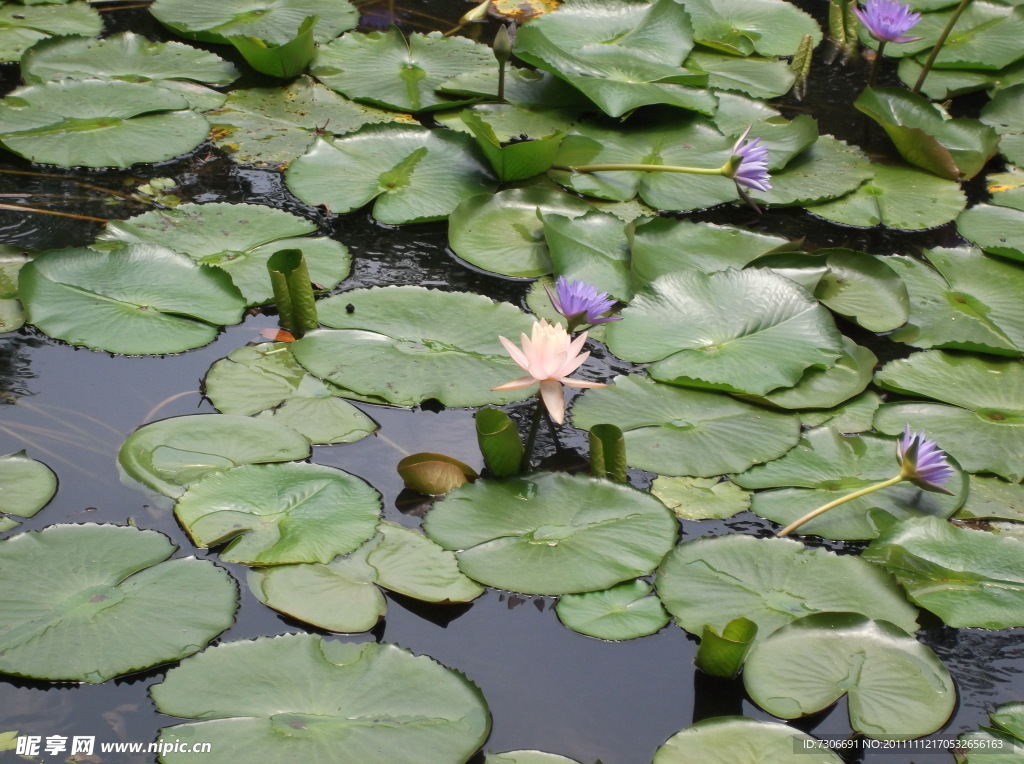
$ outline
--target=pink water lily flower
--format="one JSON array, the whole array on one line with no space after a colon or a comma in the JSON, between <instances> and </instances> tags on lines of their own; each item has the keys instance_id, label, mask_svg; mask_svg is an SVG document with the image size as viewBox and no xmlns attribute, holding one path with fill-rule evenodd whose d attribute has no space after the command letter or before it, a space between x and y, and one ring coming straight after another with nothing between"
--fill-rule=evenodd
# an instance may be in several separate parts
<instances>
[{"instance_id":1,"label":"pink water lily flower","mask_svg":"<svg viewBox=\"0 0 1024 764\"><path fill-rule=\"evenodd\" d=\"M531 336L521 335L522 350L502 335L498 337L510 356L528 375L493 388L494 391L521 389L539 383L539 395L552 419L559 424L564 422L563 384L579 388L597 388L607 386L603 384L568 378L590 355L589 351L580 352L588 334L584 332L573 340L560 324L550 324L543 319L534 323Z\"/></svg>"}]
</instances>

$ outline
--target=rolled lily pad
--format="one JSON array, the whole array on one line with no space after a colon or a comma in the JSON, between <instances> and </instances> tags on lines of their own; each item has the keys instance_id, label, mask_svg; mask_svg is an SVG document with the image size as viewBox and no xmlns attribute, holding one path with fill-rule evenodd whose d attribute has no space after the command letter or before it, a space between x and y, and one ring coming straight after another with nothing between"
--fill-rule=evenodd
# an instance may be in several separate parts
<instances>
[{"instance_id":1,"label":"rolled lily pad","mask_svg":"<svg viewBox=\"0 0 1024 764\"><path fill-rule=\"evenodd\" d=\"M787 725L744 718L727 716L702 720L672 736L655 753L653 764L686 764L697 761L707 764L759 764L770 761L785 761L799 751L801 761L810 764L839 764L843 761L827 746L808 735Z\"/></svg>"},{"instance_id":2,"label":"rolled lily pad","mask_svg":"<svg viewBox=\"0 0 1024 764\"><path fill-rule=\"evenodd\" d=\"M471 406L520 400L530 394L529 389L495 393L490 389L522 375L522 370L510 359L497 338L501 335L517 341L520 333L529 333L532 319L509 303L494 303L484 296L454 292L441 292L413 286L352 290L317 303L320 322L339 329L313 331L290 346L297 361L315 375L358 394L402 406L413 406L432 398L448 406Z\"/></svg>"},{"instance_id":3,"label":"rolled lily pad","mask_svg":"<svg viewBox=\"0 0 1024 764\"><path fill-rule=\"evenodd\" d=\"M1024 544L1014 538L1004 538L988 533L956 527L937 518L916 518L899 523L874 541L863 554L864 559L881 565L900 580L912 602L936 614L949 626L1001 629L1024 625Z\"/></svg>"},{"instance_id":4,"label":"rolled lily pad","mask_svg":"<svg viewBox=\"0 0 1024 764\"><path fill-rule=\"evenodd\" d=\"M377 429L376 422L344 399L346 391L324 382L307 372L293 357L287 343L266 343L238 348L211 367L204 380L204 391L220 412L245 416L257 416L284 424L303 434L313 443L339 443L359 440Z\"/></svg>"},{"instance_id":5,"label":"rolled lily pad","mask_svg":"<svg viewBox=\"0 0 1024 764\"><path fill-rule=\"evenodd\" d=\"M242 35L258 38L272 45L284 45L295 37L301 24L310 16L317 16L314 37L317 42L324 43L337 37L340 33L357 26L359 14L356 8L347 0L239 0L223 0L198 7L189 0L158 0L149 7L152 15L165 26L180 35L205 42L228 43L232 36Z\"/></svg>"},{"instance_id":6,"label":"rolled lily pad","mask_svg":"<svg viewBox=\"0 0 1024 764\"><path fill-rule=\"evenodd\" d=\"M380 522L376 535L348 556L336 558L328 564L283 565L250 570L248 583L256 597L271 608L321 628L342 632L357 632L369 630L386 613L386 602L378 586L424 601L438 603L469 602L482 594L485 589L459 571L454 554L441 548L418 532L392 523Z\"/></svg>"},{"instance_id":7,"label":"rolled lily pad","mask_svg":"<svg viewBox=\"0 0 1024 764\"><path fill-rule=\"evenodd\" d=\"M893 740L913 739L936 731L946 722L957 704L956 690L948 671L931 650L891 623L880 622L852 613L820 613L802 618L776 632L754 647L743 668L744 685L754 702L773 715L784 718L796 718L821 711L847 693L851 728L871 738Z\"/></svg>"},{"instance_id":8,"label":"rolled lily pad","mask_svg":"<svg viewBox=\"0 0 1024 764\"><path fill-rule=\"evenodd\" d=\"M319 17L311 14L303 20L293 38L281 44L270 44L258 37L250 35L233 35L228 38L231 43L251 67L260 73L283 79L293 78L305 71L313 59L316 51L314 40L314 29Z\"/></svg>"},{"instance_id":9,"label":"rolled lily pad","mask_svg":"<svg viewBox=\"0 0 1024 764\"><path fill-rule=\"evenodd\" d=\"M13 152L32 161L64 166L127 167L134 164L159 162L189 152L206 138L209 126L205 118L189 109L189 104L182 95L158 85L94 79L80 80L69 79L18 88L0 102L0 143Z\"/></svg>"},{"instance_id":10,"label":"rolled lily pad","mask_svg":"<svg viewBox=\"0 0 1024 764\"><path fill-rule=\"evenodd\" d=\"M210 472L226 470L242 464L288 461L307 458L311 451L309 441L295 430L273 421L223 414L219 415L196 415L170 418L142 426L129 436L122 445L118 455L119 463L130 476L150 488L167 496L179 497L187 486Z\"/></svg>"},{"instance_id":11,"label":"rolled lily pad","mask_svg":"<svg viewBox=\"0 0 1024 764\"><path fill-rule=\"evenodd\" d=\"M653 483L650 491L656 496L681 519L691 520L714 519L725 519L750 508L751 499L750 494L729 481L721 481L717 478L694 478L658 476Z\"/></svg>"},{"instance_id":12,"label":"rolled lily pad","mask_svg":"<svg viewBox=\"0 0 1024 764\"><path fill-rule=\"evenodd\" d=\"M966 197L958 183L908 167L875 164L874 177L855 191L834 201L812 206L807 209L814 214L842 225L869 227L879 225L902 230L921 230L938 226L953 220L966 204Z\"/></svg>"},{"instance_id":13,"label":"rolled lily pad","mask_svg":"<svg viewBox=\"0 0 1024 764\"><path fill-rule=\"evenodd\" d=\"M458 488L436 504L423 519L425 534L446 549L455 550L462 572L484 584L527 594L561 594L598 591L651 572L676 541L677 521L657 499L623 484L556 473L535 473L521 479L481 480Z\"/></svg>"},{"instance_id":14,"label":"rolled lily pad","mask_svg":"<svg viewBox=\"0 0 1024 764\"><path fill-rule=\"evenodd\" d=\"M653 586L645 581L636 580L621 583L604 591L562 595L555 607L556 613L563 624L574 631L605 640L626 640L653 634L669 623L670 617L656 597L652 595Z\"/></svg>"},{"instance_id":15,"label":"rolled lily pad","mask_svg":"<svg viewBox=\"0 0 1024 764\"><path fill-rule=\"evenodd\" d=\"M227 572L210 562L189 558L169 559L177 548L161 533L124 526L86 524L49 526L45 530L15 535L0 544L0 672L39 679L99 683L117 676L182 658L202 649L233 622L238 601L236 584Z\"/></svg>"},{"instance_id":16,"label":"rolled lily pad","mask_svg":"<svg viewBox=\"0 0 1024 764\"><path fill-rule=\"evenodd\" d=\"M571 119L565 115L548 114L526 110L509 104L499 104L475 109L466 109L459 113L460 120L473 135L498 177L507 182L526 179L544 172L552 165L562 137L571 123ZM521 136L527 136L531 140L522 140Z\"/></svg>"},{"instance_id":17,"label":"rolled lily pad","mask_svg":"<svg viewBox=\"0 0 1024 764\"><path fill-rule=\"evenodd\" d=\"M21 268L19 282L28 321L49 335L75 345L131 355L176 353L212 342L221 325L240 322L245 301L225 273L198 265L186 257L161 246L137 244L112 253L86 249L69 249L46 252Z\"/></svg>"},{"instance_id":18,"label":"rolled lily pad","mask_svg":"<svg viewBox=\"0 0 1024 764\"><path fill-rule=\"evenodd\" d=\"M382 223L400 224L441 219L449 215L465 199L493 189L497 182L477 157L476 146L470 137L453 131L431 130L417 126L386 124L368 126L352 134L332 140L318 139L305 154L290 165L286 174L287 185L296 196L310 205L326 204L332 212L343 213L357 209L375 200L372 215ZM345 183L336 182L341 175L347 179Z\"/></svg>"},{"instance_id":19,"label":"rolled lily pad","mask_svg":"<svg viewBox=\"0 0 1024 764\"><path fill-rule=\"evenodd\" d=\"M57 491L57 478L53 471L43 463L29 458L23 450L16 453L0 456L0 512L24 518L31 517L48 504Z\"/></svg>"},{"instance_id":20,"label":"rolled lily pad","mask_svg":"<svg viewBox=\"0 0 1024 764\"><path fill-rule=\"evenodd\" d=\"M1024 211L1004 207L981 204L964 211L958 216L957 225L958 231L967 239L990 253L1024 262Z\"/></svg>"},{"instance_id":21,"label":"rolled lily pad","mask_svg":"<svg viewBox=\"0 0 1024 764\"><path fill-rule=\"evenodd\" d=\"M609 388L588 390L575 401L571 414L573 425L585 431L600 423L614 424L624 432L628 463L632 466L667 475L709 477L746 470L753 464L777 458L794 446L799 438L799 424L796 416L768 411L721 394L684 389L633 375L614 379Z\"/></svg>"},{"instance_id":22,"label":"rolled lily pad","mask_svg":"<svg viewBox=\"0 0 1024 764\"><path fill-rule=\"evenodd\" d=\"M910 297L910 315L906 325L892 333L893 339L921 348L949 348L1015 356L1024 351L1024 306L1018 297L1024 285L1024 271L1020 266L990 257L972 247L926 249L924 255L933 268L916 258L897 256L887 258L886 262L896 271L907 286Z\"/></svg>"},{"instance_id":23,"label":"rolled lily pad","mask_svg":"<svg viewBox=\"0 0 1024 764\"><path fill-rule=\"evenodd\" d=\"M622 359L653 363L648 371L655 379L682 385L764 395L770 391L795 385L809 367L828 368L841 356L842 340L829 313L801 288L789 280L768 271L754 270L736 271L730 270L708 274L690 271L663 275L647 286L622 313L623 319L609 327L607 337L609 348Z\"/></svg>"},{"instance_id":24,"label":"rolled lily pad","mask_svg":"<svg viewBox=\"0 0 1024 764\"><path fill-rule=\"evenodd\" d=\"M87 2L71 2L64 4L37 4L6 3L0 9L0 61L17 62L28 48L39 41L54 37L76 35L91 37L100 33L104 24L99 13Z\"/></svg>"},{"instance_id":25,"label":"rolled lily pad","mask_svg":"<svg viewBox=\"0 0 1024 764\"><path fill-rule=\"evenodd\" d=\"M175 514L198 547L209 547L228 544L219 554L223 560L254 565L273 565L308 562L328 563L337 555L352 552L374 535L381 510L380 496L371 486L359 478L335 468L316 464L291 463L287 464L251 464L206 475L188 486L175 505Z\"/></svg>"},{"instance_id":26,"label":"rolled lily pad","mask_svg":"<svg viewBox=\"0 0 1024 764\"><path fill-rule=\"evenodd\" d=\"M916 631L916 609L908 603L896 579L880 568L857 557L836 555L824 549L810 549L787 539L757 539L743 534L686 541L666 556L659 569L656 582L658 596L682 628L698 637L708 624L720 632L735 618L746 617L758 625L758 644L782 626L809 614L829 611L858 613L871 618L890 621L908 632Z\"/></svg>"},{"instance_id":27,"label":"rolled lily pad","mask_svg":"<svg viewBox=\"0 0 1024 764\"><path fill-rule=\"evenodd\" d=\"M411 652L391 644L339 642L304 633L221 644L169 671L165 680L150 689L159 712L198 721L161 729L158 736L166 743L204 741L243 760L275 764L318 760L324 751L343 751L355 761L386 761L396 764L466 761L482 745L490 730L490 715L479 689L460 673L445 668L427 656L413 656ZM190 753L163 753L160 760L170 764L192 760Z\"/></svg>"},{"instance_id":28,"label":"rolled lily pad","mask_svg":"<svg viewBox=\"0 0 1024 764\"><path fill-rule=\"evenodd\" d=\"M754 513L785 526L817 508L855 491L895 476L899 470L894 440L870 435L845 436L830 427L820 427L804 433L798 446L779 459L753 468L732 478L737 485L749 489L782 488L782 490L762 490L754 494L751 509ZM874 538L895 519L927 515L944 519L953 514L964 502L967 492L967 479L954 467L955 473L945 485L954 495L925 491L906 481L840 505L801 526L797 532L844 540Z\"/></svg>"},{"instance_id":29,"label":"rolled lily pad","mask_svg":"<svg viewBox=\"0 0 1024 764\"><path fill-rule=\"evenodd\" d=\"M542 188L507 189L494 194L481 194L465 200L452 213L449 219L449 243L455 254L471 264L492 272L515 277L532 277L550 273L553 268L545 236L544 216L559 215L571 219L580 217L594 209L590 204L566 193Z\"/></svg>"}]
</instances>

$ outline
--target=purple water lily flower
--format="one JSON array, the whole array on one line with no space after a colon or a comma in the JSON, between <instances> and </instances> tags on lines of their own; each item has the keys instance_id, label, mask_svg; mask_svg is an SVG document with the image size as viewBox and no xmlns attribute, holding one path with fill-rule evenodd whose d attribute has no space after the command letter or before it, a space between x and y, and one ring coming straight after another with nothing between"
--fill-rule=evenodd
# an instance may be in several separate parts
<instances>
[{"instance_id":1,"label":"purple water lily flower","mask_svg":"<svg viewBox=\"0 0 1024 764\"><path fill-rule=\"evenodd\" d=\"M948 461L945 453L935 442L926 438L923 433L912 433L908 423L901 441L898 446L898 459L900 463L902 478L925 490L953 495L952 491L943 486L955 473Z\"/></svg>"},{"instance_id":2,"label":"purple water lily flower","mask_svg":"<svg viewBox=\"0 0 1024 764\"><path fill-rule=\"evenodd\" d=\"M570 281L561 275L557 280L554 294L546 287L550 299L556 310L569 321L570 325L581 323L594 325L619 320L621 316L604 316L617 302L605 292L599 292L595 287L582 281Z\"/></svg>"},{"instance_id":3,"label":"purple water lily flower","mask_svg":"<svg viewBox=\"0 0 1024 764\"><path fill-rule=\"evenodd\" d=\"M740 186L763 192L771 189L770 178L767 167L768 147L760 144L760 138L746 140L750 127L742 134L732 149L732 156L740 156L740 161L734 168L733 180Z\"/></svg>"},{"instance_id":4,"label":"purple water lily flower","mask_svg":"<svg viewBox=\"0 0 1024 764\"><path fill-rule=\"evenodd\" d=\"M910 37L905 35L921 18L921 14L911 12L909 6L894 0L867 0L863 12L858 8L854 8L855 13L866 28L871 37L880 42L890 42L901 43L914 41L922 39L921 37Z\"/></svg>"}]
</instances>

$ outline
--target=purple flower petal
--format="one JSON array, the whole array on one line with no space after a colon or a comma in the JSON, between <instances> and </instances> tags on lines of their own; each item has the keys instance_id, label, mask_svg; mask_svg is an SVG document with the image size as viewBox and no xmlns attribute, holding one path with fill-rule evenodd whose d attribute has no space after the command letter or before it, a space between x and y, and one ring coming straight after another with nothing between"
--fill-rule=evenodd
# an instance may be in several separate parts
<instances>
[{"instance_id":1,"label":"purple flower petal","mask_svg":"<svg viewBox=\"0 0 1024 764\"><path fill-rule=\"evenodd\" d=\"M854 11L867 30L871 37L879 41L900 43L923 39L919 37L908 37L905 33L918 23L921 18L921 14L911 12L909 6L894 0L867 0L863 11L855 7Z\"/></svg>"},{"instance_id":2,"label":"purple flower petal","mask_svg":"<svg viewBox=\"0 0 1024 764\"><path fill-rule=\"evenodd\" d=\"M734 169L733 179L738 185L763 192L771 189L770 178L767 161L768 155L768 147L760 144L760 137L747 141L745 136L750 132L748 127L732 149L733 156L741 157L739 164Z\"/></svg>"},{"instance_id":3,"label":"purple flower petal","mask_svg":"<svg viewBox=\"0 0 1024 764\"><path fill-rule=\"evenodd\" d=\"M902 438L897 448L898 457L903 477L924 490L952 494L944 485L955 473L944 452L935 442L926 438L923 433L912 433L908 423Z\"/></svg>"},{"instance_id":4,"label":"purple flower petal","mask_svg":"<svg viewBox=\"0 0 1024 764\"><path fill-rule=\"evenodd\" d=\"M570 321L574 320L593 325L620 320L620 316L604 316L617 302L605 292L598 292L596 288L582 281L569 281L564 276L557 279L555 293L548 293L556 310Z\"/></svg>"}]
</instances>

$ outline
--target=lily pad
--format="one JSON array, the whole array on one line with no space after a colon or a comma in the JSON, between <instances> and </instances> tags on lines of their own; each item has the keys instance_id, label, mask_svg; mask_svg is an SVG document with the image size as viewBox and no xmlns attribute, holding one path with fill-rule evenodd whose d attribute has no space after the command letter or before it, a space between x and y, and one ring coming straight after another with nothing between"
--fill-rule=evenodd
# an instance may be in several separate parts
<instances>
[{"instance_id":1,"label":"lily pad","mask_svg":"<svg viewBox=\"0 0 1024 764\"><path fill-rule=\"evenodd\" d=\"M535 750L518 750L494 754L488 752L484 757L484 764L581 764L576 760L563 756Z\"/></svg>"},{"instance_id":2,"label":"lily pad","mask_svg":"<svg viewBox=\"0 0 1024 764\"><path fill-rule=\"evenodd\" d=\"M380 522L376 535L346 557L338 557L327 564L284 565L250 571L248 581L251 590L264 604L288 615L321 628L343 632L356 632L369 630L386 613L386 602L378 586L427 602L442 603L469 602L482 594L485 589L459 571L454 554L441 548L418 532L392 523Z\"/></svg>"},{"instance_id":3,"label":"lily pad","mask_svg":"<svg viewBox=\"0 0 1024 764\"><path fill-rule=\"evenodd\" d=\"M598 591L651 572L674 543L678 529L674 517L657 499L624 484L557 473L535 473L521 479L481 480L460 487L435 504L424 519L424 532L445 549L455 550L462 571L483 584L529 594L560 594Z\"/></svg>"},{"instance_id":4,"label":"lily pad","mask_svg":"<svg viewBox=\"0 0 1024 764\"><path fill-rule=\"evenodd\" d=\"M199 651L232 623L237 605L237 588L230 574L212 563L192 558L169 559L177 548L161 533L124 526L90 525L52 525L41 531L19 534L0 543L0 672L39 679L98 683L123 674L174 661Z\"/></svg>"},{"instance_id":5,"label":"lily pad","mask_svg":"<svg viewBox=\"0 0 1024 764\"><path fill-rule=\"evenodd\" d=\"M817 508L865 487L893 477L899 472L895 443L890 439L869 435L845 436L830 427L822 427L805 432L798 446L779 459L753 468L732 478L737 485L749 489L782 489L757 491L754 496L751 508L754 513L785 526ZM954 492L952 496L923 490L906 481L837 506L800 527L799 533L845 540L874 538L895 519L927 515L946 519L959 508L966 496L967 481L958 469L945 486Z\"/></svg>"},{"instance_id":6,"label":"lily pad","mask_svg":"<svg viewBox=\"0 0 1024 764\"><path fill-rule=\"evenodd\" d=\"M872 176L872 166L860 148L850 145L829 135L823 135L809 147L794 158L780 171L771 175L772 190L765 192L751 192L752 198L760 203L779 206L812 205L849 194Z\"/></svg>"},{"instance_id":7,"label":"lily pad","mask_svg":"<svg viewBox=\"0 0 1024 764\"><path fill-rule=\"evenodd\" d=\"M45 464L29 458L23 450L16 453L0 456L0 513L26 518L31 517L48 504L57 491L57 477Z\"/></svg>"},{"instance_id":8,"label":"lily pad","mask_svg":"<svg viewBox=\"0 0 1024 764\"><path fill-rule=\"evenodd\" d=\"M518 390L501 393L490 392L493 387L522 376L522 370L510 359L498 340L500 334L516 341L520 333L530 333L532 318L508 303L495 303L483 296L465 293L435 291L413 286L352 290L317 303L320 322L338 329L313 331L291 345L295 358L313 374L363 396L370 396L399 406L413 406L432 398L448 406L472 406L521 400L530 393Z\"/></svg>"},{"instance_id":9,"label":"lily pad","mask_svg":"<svg viewBox=\"0 0 1024 764\"><path fill-rule=\"evenodd\" d=\"M726 716L701 720L671 737L655 753L653 764L686 764L697 761L707 764L761 764L765 762L788 760L799 750L800 760L810 764L839 764L843 761L829 748L812 737L787 725L738 717Z\"/></svg>"},{"instance_id":10,"label":"lily pad","mask_svg":"<svg viewBox=\"0 0 1024 764\"><path fill-rule=\"evenodd\" d=\"M685 541L665 557L659 569L656 582L658 596L682 628L699 637L707 624L720 633L734 618L745 617L758 624L757 644L781 627L803 616L826 611L858 613L877 620L888 620L908 632L916 630L916 608L908 603L896 579L880 568L857 557L836 555L824 549L811 549L788 539L757 539L742 534Z\"/></svg>"},{"instance_id":11,"label":"lily pad","mask_svg":"<svg viewBox=\"0 0 1024 764\"><path fill-rule=\"evenodd\" d=\"M581 281L626 302L633 297L630 250L630 237L622 220L608 212L592 211L578 217L553 213L541 214L544 236L554 273L571 281Z\"/></svg>"},{"instance_id":12,"label":"lily pad","mask_svg":"<svg viewBox=\"0 0 1024 764\"><path fill-rule=\"evenodd\" d=\"M518 277L532 277L550 273L553 269L545 236L544 216L559 215L571 219L577 218L594 209L590 204L566 193L542 188L506 189L495 194L481 194L465 200L452 213L449 219L449 244L456 255L473 265L503 275Z\"/></svg>"},{"instance_id":13,"label":"lily pad","mask_svg":"<svg viewBox=\"0 0 1024 764\"><path fill-rule=\"evenodd\" d=\"M768 411L721 394L680 388L637 376L615 377L609 388L588 390L576 400L571 413L574 426L586 430L600 423L614 424L624 432L627 460L630 465L665 475L708 477L745 470L753 464L777 458L794 446L799 438L799 424L796 416Z\"/></svg>"},{"instance_id":14,"label":"lily pad","mask_svg":"<svg viewBox=\"0 0 1024 764\"><path fill-rule=\"evenodd\" d=\"M28 48L39 41L54 37L77 35L91 37L100 33L104 24L99 13L87 2L71 2L64 4L35 4L5 3L0 9L0 61L17 62Z\"/></svg>"},{"instance_id":15,"label":"lily pad","mask_svg":"<svg viewBox=\"0 0 1024 764\"><path fill-rule=\"evenodd\" d=\"M223 413L272 419L288 426L303 434L313 443L339 443L359 440L377 429L376 422L344 399L346 391L324 382L310 374L294 359L287 343L266 343L238 348L211 367L204 380L204 391L214 405Z\"/></svg>"},{"instance_id":16,"label":"lily pad","mask_svg":"<svg viewBox=\"0 0 1024 764\"><path fill-rule=\"evenodd\" d=\"M944 44L935 59L936 69L962 69L995 70L1002 69L1024 57L1019 41L1024 33L1024 8L979 0L968 5L957 21L953 32ZM885 53L894 57L915 55L933 48L955 10L951 6L948 10L925 14L919 23L914 27L913 34L922 36L922 40L887 47Z\"/></svg>"},{"instance_id":17,"label":"lily pad","mask_svg":"<svg viewBox=\"0 0 1024 764\"><path fill-rule=\"evenodd\" d=\"M170 418L142 426L129 436L122 445L118 455L119 463L130 476L152 489L167 496L179 497L188 485L211 472L226 470L242 464L288 461L307 458L311 451L309 441L298 432L277 422L223 414L219 415L196 415Z\"/></svg>"},{"instance_id":18,"label":"lily pad","mask_svg":"<svg viewBox=\"0 0 1024 764\"><path fill-rule=\"evenodd\" d=\"M66 166L125 167L138 163L160 162L191 151L207 137L209 126L205 118L189 109L189 104L182 95L158 85L94 79L78 80L69 79L18 88L0 102L0 143L13 152L32 161Z\"/></svg>"},{"instance_id":19,"label":"lily pad","mask_svg":"<svg viewBox=\"0 0 1024 764\"><path fill-rule=\"evenodd\" d=\"M859 433L873 429L873 421L875 412L882 403L880 396L872 391L866 391L843 404L832 409L800 412L800 419L803 426L812 427L828 424L838 432L845 433Z\"/></svg>"},{"instance_id":20,"label":"lily pad","mask_svg":"<svg viewBox=\"0 0 1024 764\"><path fill-rule=\"evenodd\" d=\"M324 751L343 751L355 761L387 761L394 764L465 761L482 745L490 730L490 715L479 689L460 673L445 668L427 656L413 656L411 652L391 644L339 642L308 634L291 634L278 637L226 643L215 647L169 671L165 680L150 689L159 712L198 721L161 729L158 736L166 743L208 741L215 751L227 751L243 760L275 764L319 760ZM160 761L170 764L192 760L191 754L163 753Z\"/></svg>"},{"instance_id":21,"label":"lily pad","mask_svg":"<svg viewBox=\"0 0 1024 764\"><path fill-rule=\"evenodd\" d=\"M324 43L335 38L342 32L355 27L359 19L359 11L347 0L226 0L197 6L189 0L158 0L149 7L152 15L165 26L180 35L205 42L228 43L231 37L241 35L254 37L276 46L284 45L294 38L305 19L311 16L317 16L314 37L317 42Z\"/></svg>"},{"instance_id":22,"label":"lily pad","mask_svg":"<svg viewBox=\"0 0 1024 764\"><path fill-rule=\"evenodd\" d=\"M341 213L352 211L374 201L373 215L379 222L397 224L435 220L446 217L465 199L493 189L496 183L487 167L478 159L474 142L470 137L457 132L394 124L368 125L357 132L335 139L318 139L305 154L290 165L286 174L286 184L296 196L310 205L326 204L332 212ZM345 177L346 183L337 183L338 177Z\"/></svg>"},{"instance_id":23,"label":"lily pad","mask_svg":"<svg viewBox=\"0 0 1024 764\"><path fill-rule=\"evenodd\" d=\"M650 492L657 497L681 519L692 520L715 519L726 519L750 508L751 495L732 482L715 478L696 478L659 476L653 482Z\"/></svg>"},{"instance_id":24,"label":"lily pad","mask_svg":"<svg viewBox=\"0 0 1024 764\"><path fill-rule=\"evenodd\" d=\"M809 367L829 368L842 354L842 340L828 311L792 281L765 270L727 271L706 274L692 271L663 275L647 286L622 313L623 320L610 326L607 333L608 347L621 359L653 363L648 370L655 379L681 385L763 395L776 389L795 385Z\"/></svg>"},{"instance_id":25,"label":"lily pad","mask_svg":"<svg viewBox=\"0 0 1024 764\"><path fill-rule=\"evenodd\" d=\"M1024 625L1024 544L1014 538L1004 538L988 533L956 527L937 518L915 518L893 527L873 542L863 554L863 558L882 566L899 579L911 601L939 616L949 626L1001 629Z\"/></svg>"},{"instance_id":26,"label":"lily pad","mask_svg":"<svg viewBox=\"0 0 1024 764\"><path fill-rule=\"evenodd\" d=\"M904 741L939 730L953 712L957 702L955 685L947 670L931 650L891 623L879 622L851 613L820 613L797 620L755 646L744 665L744 685L752 700L775 717L796 718L823 710L847 693L851 728L869 738Z\"/></svg>"},{"instance_id":27,"label":"lily pad","mask_svg":"<svg viewBox=\"0 0 1024 764\"><path fill-rule=\"evenodd\" d=\"M834 201L812 206L807 209L814 214L842 225L869 227L879 225L902 230L921 230L942 225L954 219L966 204L966 197L958 183L909 167L875 164L874 177L855 191Z\"/></svg>"},{"instance_id":28,"label":"lily pad","mask_svg":"<svg viewBox=\"0 0 1024 764\"><path fill-rule=\"evenodd\" d=\"M198 265L186 257L160 246L137 244L115 252L100 252L86 248L49 251L29 262L20 271L20 292L28 320L48 335L76 345L125 354L158 354L179 352L212 342L221 324L235 324L241 320L245 301L225 273Z\"/></svg>"},{"instance_id":29,"label":"lily pad","mask_svg":"<svg viewBox=\"0 0 1024 764\"><path fill-rule=\"evenodd\" d=\"M794 86L795 74L785 61L756 57L739 58L735 56L695 49L686 60L685 65L697 71L704 71L708 73L708 86L714 91L737 91L756 98L776 98L784 95Z\"/></svg>"},{"instance_id":30,"label":"lily pad","mask_svg":"<svg viewBox=\"0 0 1024 764\"><path fill-rule=\"evenodd\" d=\"M748 56L754 53L766 56L792 56L797 50L804 35L811 35L814 47L821 42L822 34L820 27L809 14L782 0L700 0L688 0L686 10L692 20L696 42L735 55Z\"/></svg>"},{"instance_id":31,"label":"lily pad","mask_svg":"<svg viewBox=\"0 0 1024 764\"><path fill-rule=\"evenodd\" d=\"M970 480L970 488L966 501L955 515L955 519L1001 519L1024 523L1024 485L1017 483L1010 483L997 478L973 475Z\"/></svg>"},{"instance_id":32,"label":"lily pad","mask_svg":"<svg viewBox=\"0 0 1024 764\"><path fill-rule=\"evenodd\" d=\"M602 591L563 595L554 608L562 624L574 631L601 639L622 641L649 635L658 631L669 623L670 617L657 598L651 594L653 587L644 580L622 582L609 589Z\"/></svg>"},{"instance_id":33,"label":"lily pad","mask_svg":"<svg viewBox=\"0 0 1024 764\"><path fill-rule=\"evenodd\" d=\"M0 334L13 331L21 327L24 323L24 310L19 299L18 280L18 274L22 266L31 259L17 248L6 246L0 246Z\"/></svg>"},{"instance_id":34,"label":"lily pad","mask_svg":"<svg viewBox=\"0 0 1024 764\"><path fill-rule=\"evenodd\" d=\"M187 487L175 506L175 514L198 547L210 547L227 544L219 554L224 561L258 565L274 565L309 562L329 563L335 556L352 552L374 535L381 510L380 496L371 486L359 478L336 468L316 464L289 463L285 464L250 464L205 475Z\"/></svg>"},{"instance_id":35,"label":"lily pad","mask_svg":"<svg viewBox=\"0 0 1024 764\"><path fill-rule=\"evenodd\" d=\"M889 257L885 260L900 276L906 285L910 296L910 315L906 325L891 334L893 339L921 348L948 348L1017 356L1024 350L1024 306L1018 297L1024 285L1024 271L1020 266L987 256L975 248L959 247L925 250L924 256L934 268L915 258L900 256Z\"/></svg>"},{"instance_id":36,"label":"lily pad","mask_svg":"<svg viewBox=\"0 0 1024 764\"><path fill-rule=\"evenodd\" d=\"M957 221L957 227L962 236L990 253L1024 262L1024 211L998 206L980 204L962 212Z\"/></svg>"}]
</instances>

